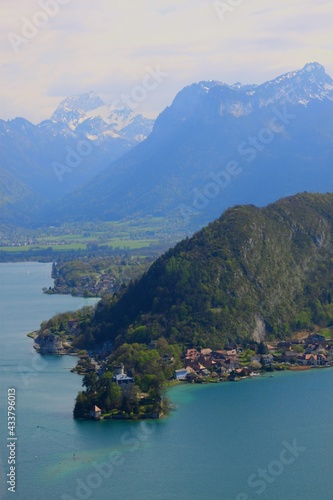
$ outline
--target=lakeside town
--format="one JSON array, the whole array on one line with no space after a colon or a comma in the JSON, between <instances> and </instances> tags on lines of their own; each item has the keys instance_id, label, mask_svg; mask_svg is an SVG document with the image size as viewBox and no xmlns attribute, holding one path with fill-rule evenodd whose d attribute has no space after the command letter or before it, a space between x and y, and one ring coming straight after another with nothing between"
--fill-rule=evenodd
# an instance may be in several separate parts
<instances>
[{"instance_id":1,"label":"lakeside town","mask_svg":"<svg viewBox=\"0 0 333 500\"><path fill-rule=\"evenodd\" d=\"M245 346L231 342L227 343L223 349L214 350L208 347L203 348L175 346L162 339L144 344L126 344L114 350L111 341L104 342L100 348L91 350L79 350L73 346L72 341L80 331L77 319L69 318L66 325L62 324L66 334L59 334L46 330L29 334L34 340L34 348L42 355L70 355L78 357L77 365L72 371L84 376L83 381L86 391L79 393L74 412L75 418L102 419L127 419L160 418L168 413L172 406L164 394L164 389L176 384L187 383L205 383L234 382L268 373L284 370L299 371L333 366L333 341L329 338L331 330L325 329L325 336L319 332L299 334L299 338L269 343L261 342L250 342ZM143 354L145 361L139 371L136 364L122 361L135 358L135 351L137 357ZM133 353L128 357L119 355L118 351L123 348L126 353ZM156 362L154 371L149 370L151 358Z\"/></svg>"},{"instance_id":2,"label":"lakeside town","mask_svg":"<svg viewBox=\"0 0 333 500\"><path fill-rule=\"evenodd\" d=\"M333 344L328 341L326 337L317 333L312 333L305 339L285 341L278 342L274 345L266 344L262 342L258 344L252 343L246 349L240 345L233 343L228 344L224 350L213 350L209 348L198 350L194 348L187 349L183 359L184 367L175 371L174 376L176 380L203 381L207 378L237 380L244 377L253 376L263 371L269 371L289 369L293 370L327 366L333 366Z\"/></svg>"},{"instance_id":3,"label":"lakeside town","mask_svg":"<svg viewBox=\"0 0 333 500\"><path fill-rule=\"evenodd\" d=\"M301 367L333 366L333 340L319 333L309 333L306 338L286 340L271 344L262 342L250 342L247 347L231 342L226 345L224 349L216 350L209 348L187 348L181 357L184 367L174 370L174 380L181 380L202 378L211 376L215 378L234 372L238 375L247 375L252 371ZM71 345L69 338L55 333L49 333L45 335L38 335L34 331L35 349L41 354L53 354L58 355L77 354ZM109 342L105 342L101 349L81 353L80 359L87 359L101 370L111 353L113 345ZM78 327L76 319L69 319L66 326L67 333L74 335ZM165 362L173 363L175 359L171 354L165 353L161 359ZM156 349L157 342L152 341L147 345L147 349Z\"/></svg>"}]
</instances>

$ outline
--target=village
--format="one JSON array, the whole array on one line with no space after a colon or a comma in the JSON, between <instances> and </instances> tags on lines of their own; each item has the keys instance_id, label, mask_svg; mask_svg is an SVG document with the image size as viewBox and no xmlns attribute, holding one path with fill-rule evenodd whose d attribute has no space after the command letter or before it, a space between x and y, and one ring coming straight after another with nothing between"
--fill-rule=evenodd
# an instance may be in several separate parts
<instances>
[{"instance_id":1,"label":"village","mask_svg":"<svg viewBox=\"0 0 333 500\"><path fill-rule=\"evenodd\" d=\"M212 379L219 380L225 379L232 380L238 380L242 378L255 375L262 371L269 371L289 369L294 370L302 370L316 367L333 366L333 343L324 336L318 333L313 333L306 338L279 342L275 345L265 344L249 344L248 348L232 343L228 344L224 350L213 350L209 348L198 350L194 348L187 349L183 360L184 367L175 371L174 376L176 380L199 382Z\"/></svg>"},{"instance_id":2,"label":"village","mask_svg":"<svg viewBox=\"0 0 333 500\"><path fill-rule=\"evenodd\" d=\"M301 370L319 367L325 367L333 366L333 341L318 333L308 334L305 338L286 340L270 344L250 342L246 347L231 341L220 350L216 350L209 348L185 348L179 360L175 359L173 355L167 352L161 355L161 363L165 365L174 366L173 377L174 381L205 382L212 382L222 380L238 380L245 377L253 376L266 371L271 372L275 370ZM100 376L104 373L108 365L108 359L113 350L111 342L105 342L100 348L89 351L75 351L68 336L61 336L55 333L49 333L45 335L37 335L33 337L35 341L34 347L40 354L67 355L78 355L79 359L75 371L82 374L94 371ZM77 323L75 319L69 319L66 330L72 335L77 332ZM155 340L146 345L148 350L156 349L158 344Z\"/></svg>"},{"instance_id":3,"label":"village","mask_svg":"<svg viewBox=\"0 0 333 500\"><path fill-rule=\"evenodd\" d=\"M72 340L80 330L77 319L71 317L64 326L67 334L61 335L54 331L47 330L40 334L36 332L31 336L34 340L34 348L42 355L71 355L79 357L76 366L72 371L84 376L86 391L80 393L74 411L75 418L117 419L160 418L166 411L168 404L163 396L164 390L173 385L184 383L202 383L234 382L268 373L272 376L272 372L286 370L299 371L333 366L333 341L328 338L330 331L309 333L299 338L269 343L249 341L243 345L232 342L226 343L223 349L188 347L170 344L163 338L144 344L125 344L116 350L109 340L93 350L78 350L73 347ZM144 361L138 370L138 361L141 355ZM109 396L105 401L106 391ZM114 387L110 386L111 381Z\"/></svg>"}]
</instances>

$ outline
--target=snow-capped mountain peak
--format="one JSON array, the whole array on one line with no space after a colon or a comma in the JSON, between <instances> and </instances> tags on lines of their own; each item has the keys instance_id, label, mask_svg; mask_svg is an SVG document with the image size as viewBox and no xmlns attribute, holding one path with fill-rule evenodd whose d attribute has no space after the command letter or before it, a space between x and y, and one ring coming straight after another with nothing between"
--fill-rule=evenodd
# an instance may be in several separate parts
<instances>
[{"instance_id":1,"label":"snow-capped mountain peak","mask_svg":"<svg viewBox=\"0 0 333 500\"><path fill-rule=\"evenodd\" d=\"M317 62L306 64L302 69L284 74L277 78L258 87L258 91L270 90L273 98L280 99L285 95L293 104L297 104L307 105L312 99L324 99L333 100L333 81L330 76L326 74L324 67Z\"/></svg>"},{"instance_id":2,"label":"snow-capped mountain peak","mask_svg":"<svg viewBox=\"0 0 333 500\"><path fill-rule=\"evenodd\" d=\"M98 107L106 105L101 99L95 92L91 91L89 92L77 95L73 95L66 98L61 102L58 108L55 112L53 116L57 116L57 114L63 110L76 110L80 109L84 112L87 112Z\"/></svg>"},{"instance_id":3,"label":"snow-capped mountain peak","mask_svg":"<svg viewBox=\"0 0 333 500\"><path fill-rule=\"evenodd\" d=\"M313 63L308 63L304 66L302 70L299 71L303 72L310 72L315 73L313 72L319 73L326 74L324 66L317 62L311 62Z\"/></svg>"},{"instance_id":4,"label":"snow-capped mountain peak","mask_svg":"<svg viewBox=\"0 0 333 500\"><path fill-rule=\"evenodd\" d=\"M64 126L63 134L74 134L81 133L91 140L95 138L105 137L122 138L139 142L143 140L149 135L153 128L154 120L148 119L142 115L138 115L132 110L128 108L110 105L106 105L95 92L91 91L83 94L70 96L63 100L55 112L51 116L51 122L58 127L60 125ZM132 134L135 128L135 135ZM92 135L92 129L94 129L94 133ZM131 127L132 122L135 126ZM142 124L138 127L139 122Z\"/></svg>"},{"instance_id":5,"label":"snow-capped mountain peak","mask_svg":"<svg viewBox=\"0 0 333 500\"><path fill-rule=\"evenodd\" d=\"M256 108L260 108L275 104L287 104L307 106L311 102L318 100L326 100L333 101L333 81L331 77L327 75L323 66L316 62L312 62L305 65L302 69L286 73L272 80L259 85L243 85L238 82L232 85L228 85L217 82L209 86L204 82L199 82L200 89L204 88L208 94L212 94L219 103L219 110L220 114L231 114L236 117L247 115L253 112Z\"/></svg>"},{"instance_id":6,"label":"snow-capped mountain peak","mask_svg":"<svg viewBox=\"0 0 333 500\"><path fill-rule=\"evenodd\" d=\"M155 130L160 127L167 120L171 129L178 120L184 122L201 112L207 121L223 116L229 115L239 118L254 114L263 107L300 106L306 107L317 101L328 101L333 102L333 80L325 71L324 67L318 63L314 62L307 64L301 69L283 74L276 78L262 84L243 84L238 82L231 85L218 81L211 80L199 82L186 87L178 93L173 102L171 107L167 108L158 118L155 125Z\"/></svg>"}]
</instances>

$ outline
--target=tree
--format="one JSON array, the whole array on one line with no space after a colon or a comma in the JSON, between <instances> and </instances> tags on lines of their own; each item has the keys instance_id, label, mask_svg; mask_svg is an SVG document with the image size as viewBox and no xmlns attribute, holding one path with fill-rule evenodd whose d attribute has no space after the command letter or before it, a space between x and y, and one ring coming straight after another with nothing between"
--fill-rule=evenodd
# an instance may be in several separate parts
<instances>
[{"instance_id":1,"label":"tree","mask_svg":"<svg viewBox=\"0 0 333 500\"><path fill-rule=\"evenodd\" d=\"M258 347L257 353L262 355L267 354L268 350L266 344L265 345L263 341L261 341Z\"/></svg>"},{"instance_id":2,"label":"tree","mask_svg":"<svg viewBox=\"0 0 333 500\"><path fill-rule=\"evenodd\" d=\"M249 368L252 370L261 370L262 366L260 362L253 360L255 361L251 361L250 365L249 363Z\"/></svg>"},{"instance_id":3,"label":"tree","mask_svg":"<svg viewBox=\"0 0 333 500\"><path fill-rule=\"evenodd\" d=\"M88 372L83 378L82 382L82 386L86 387L88 393L93 393L95 392L97 388L97 384L98 378L96 372Z\"/></svg>"},{"instance_id":4,"label":"tree","mask_svg":"<svg viewBox=\"0 0 333 500\"><path fill-rule=\"evenodd\" d=\"M130 414L133 410L133 408L130 401L129 397L125 394L124 393L121 406L121 410L128 414Z\"/></svg>"},{"instance_id":5,"label":"tree","mask_svg":"<svg viewBox=\"0 0 333 500\"><path fill-rule=\"evenodd\" d=\"M85 392L80 391L76 399L76 401L73 413L74 414L74 418L84 418L88 415L90 410L92 406L93 401L92 400L86 392Z\"/></svg>"},{"instance_id":6,"label":"tree","mask_svg":"<svg viewBox=\"0 0 333 500\"><path fill-rule=\"evenodd\" d=\"M169 398L170 397L164 396L162 398L161 404L161 408L164 414L169 414L171 410L171 402Z\"/></svg>"},{"instance_id":7,"label":"tree","mask_svg":"<svg viewBox=\"0 0 333 500\"><path fill-rule=\"evenodd\" d=\"M122 399L122 393L120 387L116 384L112 382L110 385L109 394L108 396L110 400L112 409L119 409L121 405Z\"/></svg>"},{"instance_id":8,"label":"tree","mask_svg":"<svg viewBox=\"0 0 333 500\"><path fill-rule=\"evenodd\" d=\"M163 380L159 376L152 374L147 374L142 377L140 384L141 382L141 388L144 392L148 392L153 391L155 395L156 394L160 393L161 390L163 385Z\"/></svg>"}]
</instances>

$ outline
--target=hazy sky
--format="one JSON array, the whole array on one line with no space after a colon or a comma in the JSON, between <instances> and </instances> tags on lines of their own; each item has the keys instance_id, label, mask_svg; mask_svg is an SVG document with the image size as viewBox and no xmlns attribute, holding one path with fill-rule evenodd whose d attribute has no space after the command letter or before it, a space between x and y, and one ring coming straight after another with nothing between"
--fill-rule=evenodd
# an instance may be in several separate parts
<instances>
[{"instance_id":1,"label":"hazy sky","mask_svg":"<svg viewBox=\"0 0 333 500\"><path fill-rule=\"evenodd\" d=\"M229 0L217 2L209 0L139 0L135 1L105 0L0 0L0 31L1 85L0 118L7 119L21 115L35 123L50 116L61 100L68 95L94 90L109 104L124 94L135 96L136 109L151 117L156 115L171 103L177 92L190 83L202 80L219 80L228 83L260 83L288 71L300 68L308 62L317 61L324 65L328 74L333 75L333 0ZM149 73L157 68L162 74L155 82Z\"/></svg>"}]
</instances>

